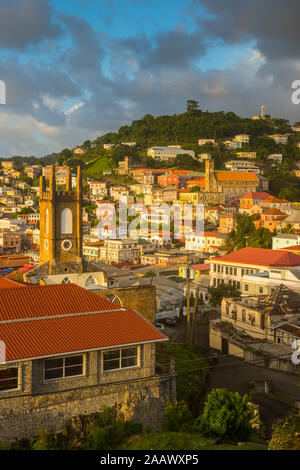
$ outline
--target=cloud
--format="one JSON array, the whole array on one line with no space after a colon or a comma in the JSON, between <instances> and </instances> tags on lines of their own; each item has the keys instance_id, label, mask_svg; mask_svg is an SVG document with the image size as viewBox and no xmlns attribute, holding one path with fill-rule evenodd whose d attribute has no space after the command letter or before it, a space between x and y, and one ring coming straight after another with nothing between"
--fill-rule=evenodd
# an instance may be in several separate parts
<instances>
[{"instance_id":1,"label":"cloud","mask_svg":"<svg viewBox=\"0 0 300 470\"><path fill-rule=\"evenodd\" d=\"M298 55L299 34L295 24L299 7L289 0L284 5L278 0L253 1L247 0L193 0L194 4L206 7L206 14L198 15L194 11L189 20L194 27L187 29L186 23L171 27L152 35L128 33L127 37L98 30L83 18L55 11L49 0L11 0L0 3L0 14L6 14L6 24L16 32L4 38L4 20L0 15L0 47L6 47L9 54L3 54L0 64L0 78L7 84L7 105L0 107L0 135L2 150L6 154L42 155L68 147L73 147L87 139L93 139L106 132L115 130L148 113L155 115L184 112L186 101L191 98L198 100L201 109L233 111L244 116L258 114L260 104L265 104L267 113L298 120L299 108L291 103L291 83L300 77L300 65ZM213 57L216 45L221 43L237 54L229 65L214 67L217 59L211 60L211 68L201 69L207 54ZM18 8L24 4L28 5L22 25ZM112 7L114 15L118 14L117 2ZM108 14L107 8L103 13L104 19ZM94 2L87 0L89 7ZM30 14L34 23L32 28Z\"/></svg>"},{"instance_id":2,"label":"cloud","mask_svg":"<svg viewBox=\"0 0 300 470\"><path fill-rule=\"evenodd\" d=\"M55 39L63 34L63 28L58 24L53 22L54 11L49 0L2 0L0 6L0 48L24 50L29 45L35 44L39 43L45 39Z\"/></svg>"},{"instance_id":3,"label":"cloud","mask_svg":"<svg viewBox=\"0 0 300 470\"><path fill-rule=\"evenodd\" d=\"M264 56L273 60L278 59L286 59L299 58L299 27L300 3L294 0L262 0L194 0L196 4L205 6L208 13L213 16L206 20L203 16L198 18L198 24L203 28L205 33L210 37L222 38L227 43L233 43L238 44L248 42L252 40L256 42L256 46Z\"/></svg>"}]
</instances>

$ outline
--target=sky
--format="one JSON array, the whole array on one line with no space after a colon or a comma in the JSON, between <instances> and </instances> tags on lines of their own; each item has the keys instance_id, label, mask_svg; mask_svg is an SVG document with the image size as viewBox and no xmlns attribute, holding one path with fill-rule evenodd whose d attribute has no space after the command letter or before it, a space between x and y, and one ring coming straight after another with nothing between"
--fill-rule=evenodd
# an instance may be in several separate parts
<instances>
[{"instance_id":1,"label":"sky","mask_svg":"<svg viewBox=\"0 0 300 470\"><path fill-rule=\"evenodd\" d=\"M246 118L258 113L263 103L268 114L289 119L291 123L300 120L300 105L291 103L292 82L300 79L299 27L300 3L292 0L172 0L0 0L0 80L6 84L6 104L0 104L0 157L19 156L41 156L79 145L85 140L95 138L150 113L155 116L184 112L187 99L196 99L201 109L212 111L232 111Z\"/></svg>"}]
</instances>

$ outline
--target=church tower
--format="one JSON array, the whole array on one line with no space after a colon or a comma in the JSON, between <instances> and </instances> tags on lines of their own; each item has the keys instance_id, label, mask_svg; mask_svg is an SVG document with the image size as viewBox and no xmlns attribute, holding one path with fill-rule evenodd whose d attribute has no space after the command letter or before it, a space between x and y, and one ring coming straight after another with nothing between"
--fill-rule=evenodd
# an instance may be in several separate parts
<instances>
[{"instance_id":1,"label":"church tower","mask_svg":"<svg viewBox=\"0 0 300 470\"><path fill-rule=\"evenodd\" d=\"M218 188L217 182L214 173L214 160L206 160L205 163L205 192L217 192Z\"/></svg>"},{"instance_id":2,"label":"church tower","mask_svg":"<svg viewBox=\"0 0 300 470\"><path fill-rule=\"evenodd\" d=\"M77 182L75 191L72 190L71 175L71 170L67 166L66 185L65 191L56 189L55 169L54 165L51 165L49 185L47 189L44 175L40 177L40 264L49 262L49 274L60 274L66 272L83 272L82 251L82 202L83 196L81 167L77 167Z\"/></svg>"}]
</instances>

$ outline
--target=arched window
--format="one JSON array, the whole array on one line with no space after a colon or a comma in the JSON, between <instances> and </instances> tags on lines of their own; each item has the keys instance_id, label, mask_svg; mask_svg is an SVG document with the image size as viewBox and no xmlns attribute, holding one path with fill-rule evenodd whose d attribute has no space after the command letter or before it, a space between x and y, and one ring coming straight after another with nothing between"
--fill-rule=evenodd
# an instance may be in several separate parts
<instances>
[{"instance_id":1,"label":"arched window","mask_svg":"<svg viewBox=\"0 0 300 470\"><path fill-rule=\"evenodd\" d=\"M61 283L62 284L67 284L73 282L67 277L65 277Z\"/></svg>"},{"instance_id":2,"label":"arched window","mask_svg":"<svg viewBox=\"0 0 300 470\"><path fill-rule=\"evenodd\" d=\"M49 232L49 211L47 207L45 214L45 233L48 234Z\"/></svg>"},{"instance_id":3,"label":"arched window","mask_svg":"<svg viewBox=\"0 0 300 470\"><path fill-rule=\"evenodd\" d=\"M89 287L97 285L97 282L95 278L93 277L95 276L90 275L87 279L85 285L87 287Z\"/></svg>"},{"instance_id":4,"label":"arched window","mask_svg":"<svg viewBox=\"0 0 300 470\"><path fill-rule=\"evenodd\" d=\"M61 213L61 233L64 234L70 234L73 232L72 223L72 212L69 208L65 208Z\"/></svg>"},{"instance_id":5,"label":"arched window","mask_svg":"<svg viewBox=\"0 0 300 470\"><path fill-rule=\"evenodd\" d=\"M109 294L105 297L109 300L115 303L116 304L121 306L121 302L120 300L115 294L111 293L112 294Z\"/></svg>"}]
</instances>

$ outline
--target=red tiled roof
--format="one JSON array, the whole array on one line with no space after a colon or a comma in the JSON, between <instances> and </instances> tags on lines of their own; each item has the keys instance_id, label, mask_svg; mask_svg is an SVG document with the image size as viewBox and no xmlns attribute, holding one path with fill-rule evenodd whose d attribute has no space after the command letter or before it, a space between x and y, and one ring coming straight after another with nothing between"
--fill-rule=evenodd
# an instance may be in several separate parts
<instances>
[{"instance_id":1,"label":"red tiled roof","mask_svg":"<svg viewBox=\"0 0 300 470\"><path fill-rule=\"evenodd\" d=\"M281 250L277 250L258 248L247 247L228 254L218 258L211 258L214 260L224 262L229 262L242 264L246 264L270 267L291 267L300 266L300 256L293 253L287 252Z\"/></svg>"},{"instance_id":2,"label":"red tiled roof","mask_svg":"<svg viewBox=\"0 0 300 470\"><path fill-rule=\"evenodd\" d=\"M265 192L251 192L245 195L240 197L239 199L247 199L262 200L269 199L271 195Z\"/></svg>"},{"instance_id":3,"label":"red tiled roof","mask_svg":"<svg viewBox=\"0 0 300 470\"><path fill-rule=\"evenodd\" d=\"M247 181L258 182L258 179L254 172L233 171L235 172L227 171L215 171L215 176L218 181L227 181L231 182L235 181L238 182L243 181Z\"/></svg>"},{"instance_id":4,"label":"red tiled roof","mask_svg":"<svg viewBox=\"0 0 300 470\"><path fill-rule=\"evenodd\" d=\"M209 263L206 263L202 264L192 265L193 268L199 271L206 271L210 269L210 265Z\"/></svg>"},{"instance_id":5,"label":"red tiled roof","mask_svg":"<svg viewBox=\"0 0 300 470\"><path fill-rule=\"evenodd\" d=\"M263 214L270 215L277 215L284 216L288 215L286 213L281 211L281 210L274 208L270 208L272 209L269 209L263 212Z\"/></svg>"},{"instance_id":6,"label":"red tiled roof","mask_svg":"<svg viewBox=\"0 0 300 470\"><path fill-rule=\"evenodd\" d=\"M282 247L281 250L292 251L300 251L300 245L292 245L294 246Z\"/></svg>"},{"instance_id":7,"label":"red tiled roof","mask_svg":"<svg viewBox=\"0 0 300 470\"><path fill-rule=\"evenodd\" d=\"M114 347L123 345L165 340L167 338L145 319L135 311L124 308L104 298L73 284L64 285L38 286L31 288L1 289L0 294L0 337L6 346L6 361L10 362L20 360L90 350Z\"/></svg>"}]
</instances>

